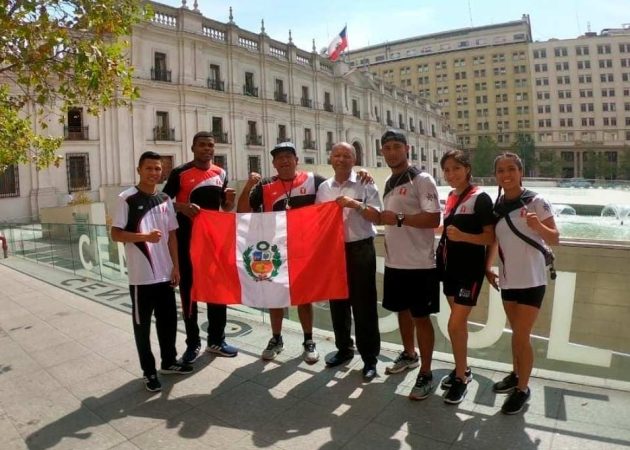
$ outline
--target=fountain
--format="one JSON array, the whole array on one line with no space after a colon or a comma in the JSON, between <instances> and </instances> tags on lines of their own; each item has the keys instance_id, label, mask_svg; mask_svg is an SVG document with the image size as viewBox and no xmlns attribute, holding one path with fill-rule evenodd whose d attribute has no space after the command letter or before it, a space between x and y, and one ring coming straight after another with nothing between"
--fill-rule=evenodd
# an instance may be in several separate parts
<instances>
[{"instance_id":1,"label":"fountain","mask_svg":"<svg viewBox=\"0 0 630 450\"><path fill-rule=\"evenodd\" d=\"M552 204L552 209L555 216L568 215L575 216L576 214L576 210L571 205L565 204Z\"/></svg>"},{"instance_id":2,"label":"fountain","mask_svg":"<svg viewBox=\"0 0 630 450\"><path fill-rule=\"evenodd\" d=\"M624 220L627 219L630 214L630 205L622 204L608 204L602 209L601 216L602 218L609 217L613 217L622 225L624 224Z\"/></svg>"}]
</instances>

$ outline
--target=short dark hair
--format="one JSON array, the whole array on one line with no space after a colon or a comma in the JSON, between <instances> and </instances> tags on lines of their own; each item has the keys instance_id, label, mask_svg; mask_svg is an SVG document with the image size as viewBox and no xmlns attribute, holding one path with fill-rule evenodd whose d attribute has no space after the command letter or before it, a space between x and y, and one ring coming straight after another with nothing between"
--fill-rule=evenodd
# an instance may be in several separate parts
<instances>
[{"instance_id":1,"label":"short dark hair","mask_svg":"<svg viewBox=\"0 0 630 450\"><path fill-rule=\"evenodd\" d=\"M142 166L143 162L148 159L161 161L161 155L153 151L146 151L139 157L138 167Z\"/></svg>"},{"instance_id":2,"label":"short dark hair","mask_svg":"<svg viewBox=\"0 0 630 450\"><path fill-rule=\"evenodd\" d=\"M395 129L389 129L381 136L381 144L382 146L391 141L395 141L400 142L407 145L407 141L406 137L402 131Z\"/></svg>"},{"instance_id":3,"label":"short dark hair","mask_svg":"<svg viewBox=\"0 0 630 450\"><path fill-rule=\"evenodd\" d=\"M200 131L195 134L192 141L192 143L193 147L197 139L202 138L210 138L214 139L214 135L212 132L206 131Z\"/></svg>"}]
</instances>

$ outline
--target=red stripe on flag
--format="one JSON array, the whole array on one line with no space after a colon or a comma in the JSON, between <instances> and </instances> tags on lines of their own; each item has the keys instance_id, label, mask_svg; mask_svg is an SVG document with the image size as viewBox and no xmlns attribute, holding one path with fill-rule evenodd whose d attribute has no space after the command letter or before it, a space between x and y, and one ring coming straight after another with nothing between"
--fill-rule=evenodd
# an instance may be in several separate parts
<instances>
[{"instance_id":1,"label":"red stripe on flag","mask_svg":"<svg viewBox=\"0 0 630 450\"><path fill-rule=\"evenodd\" d=\"M236 237L235 214L215 211L202 210L194 219L190 247L190 255L193 271L193 283L191 297L193 301L222 304L241 304L241 288L236 265ZM222 280L218 284L216 280Z\"/></svg>"},{"instance_id":2,"label":"red stripe on flag","mask_svg":"<svg viewBox=\"0 0 630 450\"><path fill-rule=\"evenodd\" d=\"M342 209L334 201L302 208L287 210L287 221L288 235L287 244L290 257L289 271L291 303L295 305L324 300L348 298Z\"/></svg>"}]
</instances>

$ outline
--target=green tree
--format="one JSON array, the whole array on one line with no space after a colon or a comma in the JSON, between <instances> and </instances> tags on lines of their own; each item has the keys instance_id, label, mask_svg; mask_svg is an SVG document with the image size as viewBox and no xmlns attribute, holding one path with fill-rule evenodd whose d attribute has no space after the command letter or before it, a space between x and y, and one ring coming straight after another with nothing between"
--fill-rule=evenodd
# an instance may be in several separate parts
<instances>
[{"instance_id":1,"label":"green tree","mask_svg":"<svg viewBox=\"0 0 630 450\"><path fill-rule=\"evenodd\" d=\"M531 135L526 133L517 133L513 144L514 152L519 155L524 165L525 173L526 176L531 176L535 173L536 165L535 142Z\"/></svg>"},{"instance_id":2,"label":"green tree","mask_svg":"<svg viewBox=\"0 0 630 450\"><path fill-rule=\"evenodd\" d=\"M33 163L40 169L58 161L56 151L61 143L61 139L45 136L49 115L56 115L61 122L69 107L80 105L96 116L103 108L126 105L139 95L132 83L132 69L127 59L128 42L123 37L130 35L133 24L149 18L151 13L142 2L135 0L9 0L0 4L0 112L0 171L10 164Z\"/></svg>"},{"instance_id":3,"label":"green tree","mask_svg":"<svg viewBox=\"0 0 630 450\"><path fill-rule=\"evenodd\" d=\"M552 150L542 150L539 154L539 159L537 162L537 167L538 167L540 176L544 177L557 178L561 176L562 168L562 163L556 152Z\"/></svg>"},{"instance_id":4,"label":"green tree","mask_svg":"<svg viewBox=\"0 0 630 450\"><path fill-rule=\"evenodd\" d=\"M620 150L619 158L618 175L620 179L630 180L630 148L625 147L621 152Z\"/></svg>"},{"instance_id":5,"label":"green tree","mask_svg":"<svg viewBox=\"0 0 630 450\"><path fill-rule=\"evenodd\" d=\"M477 145L472 156L473 171L476 176L485 177L493 176L494 174L493 162L499 151L497 144L490 136L480 136Z\"/></svg>"}]
</instances>

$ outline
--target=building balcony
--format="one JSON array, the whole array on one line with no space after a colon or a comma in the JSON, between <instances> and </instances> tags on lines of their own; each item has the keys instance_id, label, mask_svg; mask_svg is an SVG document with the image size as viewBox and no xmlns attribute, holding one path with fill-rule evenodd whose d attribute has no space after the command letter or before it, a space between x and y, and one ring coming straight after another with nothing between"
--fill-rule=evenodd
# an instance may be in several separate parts
<instances>
[{"instance_id":1,"label":"building balcony","mask_svg":"<svg viewBox=\"0 0 630 450\"><path fill-rule=\"evenodd\" d=\"M215 79L209 78L207 80L207 87L210 89L218 91L224 91L224 82Z\"/></svg>"},{"instance_id":2,"label":"building balcony","mask_svg":"<svg viewBox=\"0 0 630 450\"><path fill-rule=\"evenodd\" d=\"M425 133L424 127L423 129L422 126L419 130L419 133L422 135L426 134Z\"/></svg>"},{"instance_id":3,"label":"building balcony","mask_svg":"<svg viewBox=\"0 0 630 450\"><path fill-rule=\"evenodd\" d=\"M305 139L303 142L303 148L308 149L316 149L316 142L313 140L309 140Z\"/></svg>"},{"instance_id":4,"label":"building balcony","mask_svg":"<svg viewBox=\"0 0 630 450\"><path fill-rule=\"evenodd\" d=\"M410 130L411 132L415 132L415 130L416 130L414 125L410 125Z\"/></svg>"},{"instance_id":5,"label":"building balcony","mask_svg":"<svg viewBox=\"0 0 630 450\"><path fill-rule=\"evenodd\" d=\"M334 144L333 142L326 142L326 152L331 152Z\"/></svg>"},{"instance_id":6,"label":"building balcony","mask_svg":"<svg viewBox=\"0 0 630 450\"><path fill-rule=\"evenodd\" d=\"M353 116L357 118L358 118L362 117L360 115L360 111L358 110L353 110L352 113Z\"/></svg>"},{"instance_id":7,"label":"building balcony","mask_svg":"<svg viewBox=\"0 0 630 450\"><path fill-rule=\"evenodd\" d=\"M308 108L312 108L312 100L310 99L305 98L301 98L301 106Z\"/></svg>"},{"instance_id":8,"label":"building balcony","mask_svg":"<svg viewBox=\"0 0 630 450\"><path fill-rule=\"evenodd\" d=\"M391 126L389 127L393 126L393 120L391 119L387 119L386 122L387 126Z\"/></svg>"},{"instance_id":9,"label":"building balcony","mask_svg":"<svg viewBox=\"0 0 630 450\"><path fill-rule=\"evenodd\" d=\"M291 142L291 138L284 136L279 136L277 139L277 144L283 143L286 142Z\"/></svg>"},{"instance_id":10,"label":"building balcony","mask_svg":"<svg viewBox=\"0 0 630 450\"><path fill-rule=\"evenodd\" d=\"M213 131L212 133L213 133L215 143L225 144L229 144L228 138L228 134L227 132L217 131L218 132Z\"/></svg>"},{"instance_id":11,"label":"building balcony","mask_svg":"<svg viewBox=\"0 0 630 450\"><path fill-rule=\"evenodd\" d=\"M247 145L251 145L262 146L262 135L249 134L247 135L246 136L246 143Z\"/></svg>"},{"instance_id":12,"label":"building balcony","mask_svg":"<svg viewBox=\"0 0 630 450\"><path fill-rule=\"evenodd\" d=\"M421 154L421 160L422 162L426 162L427 160L427 158L425 154Z\"/></svg>"},{"instance_id":13,"label":"building balcony","mask_svg":"<svg viewBox=\"0 0 630 450\"><path fill-rule=\"evenodd\" d=\"M155 141L175 141L175 128L153 127L153 137Z\"/></svg>"},{"instance_id":14,"label":"building balcony","mask_svg":"<svg viewBox=\"0 0 630 450\"><path fill-rule=\"evenodd\" d=\"M171 71L169 70L163 70L152 68L151 71L151 79L154 81L171 82Z\"/></svg>"},{"instance_id":15,"label":"building balcony","mask_svg":"<svg viewBox=\"0 0 630 450\"><path fill-rule=\"evenodd\" d=\"M64 140L89 140L89 133L88 126L64 126Z\"/></svg>"},{"instance_id":16,"label":"building balcony","mask_svg":"<svg viewBox=\"0 0 630 450\"><path fill-rule=\"evenodd\" d=\"M399 123L399 129L404 130L405 128L405 124L403 123Z\"/></svg>"},{"instance_id":17,"label":"building balcony","mask_svg":"<svg viewBox=\"0 0 630 450\"><path fill-rule=\"evenodd\" d=\"M334 106L330 103L324 103L323 107L325 111L330 112L334 112Z\"/></svg>"},{"instance_id":18,"label":"building balcony","mask_svg":"<svg viewBox=\"0 0 630 450\"><path fill-rule=\"evenodd\" d=\"M287 103L288 101L288 97L286 93L279 92L275 91L277 92L274 92L274 100L278 102Z\"/></svg>"},{"instance_id":19,"label":"building balcony","mask_svg":"<svg viewBox=\"0 0 630 450\"><path fill-rule=\"evenodd\" d=\"M438 157L434 155L433 157L433 161L434 163L438 163Z\"/></svg>"},{"instance_id":20,"label":"building balcony","mask_svg":"<svg viewBox=\"0 0 630 450\"><path fill-rule=\"evenodd\" d=\"M250 85L245 84L247 85L243 85L243 94L248 96L257 97L258 97L258 88Z\"/></svg>"}]
</instances>

